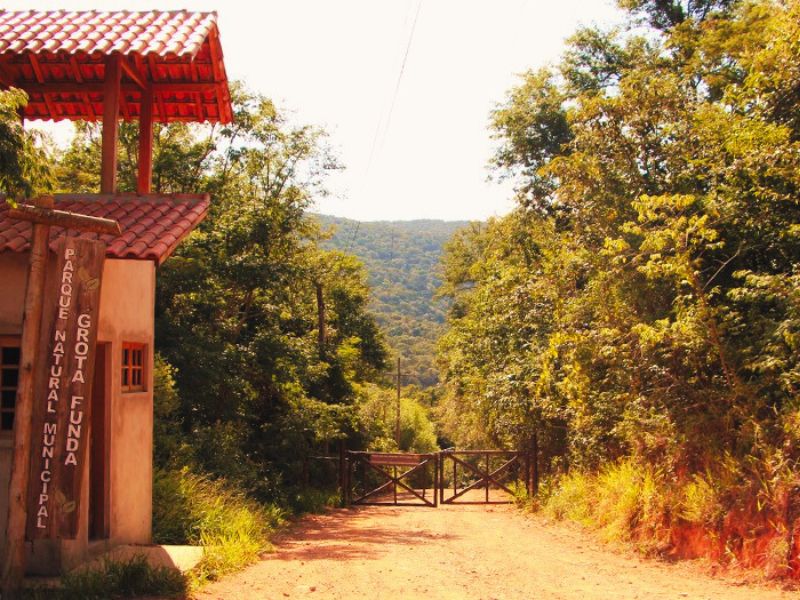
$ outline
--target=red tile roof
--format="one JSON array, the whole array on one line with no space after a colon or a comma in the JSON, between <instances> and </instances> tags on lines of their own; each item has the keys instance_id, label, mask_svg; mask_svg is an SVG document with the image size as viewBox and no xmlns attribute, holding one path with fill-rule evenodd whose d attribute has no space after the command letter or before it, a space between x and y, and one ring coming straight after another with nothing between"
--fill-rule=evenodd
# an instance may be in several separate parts
<instances>
[{"instance_id":1,"label":"red tile roof","mask_svg":"<svg viewBox=\"0 0 800 600\"><path fill-rule=\"evenodd\" d=\"M0 78L3 87L13 86L26 90L31 98L24 115L30 119L67 119L98 120L102 115L102 97L106 58L115 54L123 56L121 118L128 120L139 117L142 90L138 83L153 85L155 118L162 121L207 121L228 123L232 120L231 104L218 30L216 13L184 11L31 11L0 11L0 57L3 65Z\"/></svg>"},{"instance_id":2,"label":"red tile roof","mask_svg":"<svg viewBox=\"0 0 800 600\"><path fill-rule=\"evenodd\" d=\"M129 11L31 11L5 11L0 14L0 53L9 52L19 54L29 52L37 54L41 52L77 54L112 53L166 56L170 54L195 57L216 23L216 13L181 11L164 12L160 11L139 12Z\"/></svg>"},{"instance_id":3,"label":"red tile roof","mask_svg":"<svg viewBox=\"0 0 800 600\"><path fill-rule=\"evenodd\" d=\"M169 257L181 241L206 217L210 204L208 196L174 195L170 196L98 195L63 194L55 196L55 208L91 216L110 218L118 221L122 230L122 235L97 234L67 230L67 235L91 239L102 239L107 245L107 258L151 260L160 265ZM30 222L11 219L8 213L9 207L4 201L0 201L0 251L24 252L29 250L32 229ZM55 250L55 239L65 232L62 227L53 227L50 234L51 248Z\"/></svg>"}]
</instances>

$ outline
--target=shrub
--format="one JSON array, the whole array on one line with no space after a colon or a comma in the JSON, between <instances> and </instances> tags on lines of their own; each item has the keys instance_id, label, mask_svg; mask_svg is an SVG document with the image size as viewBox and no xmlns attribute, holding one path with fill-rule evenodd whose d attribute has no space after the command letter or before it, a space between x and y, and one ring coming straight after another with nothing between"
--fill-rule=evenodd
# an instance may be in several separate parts
<instances>
[{"instance_id":1,"label":"shrub","mask_svg":"<svg viewBox=\"0 0 800 600\"><path fill-rule=\"evenodd\" d=\"M606 541L637 542L647 547L654 545L659 547L669 539L665 518L670 512L674 499L673 491L651 467L630 460L626 460L605 467L599 474L573 472L554 482L542 501L545 513L559 520L570 519L590 528L599 530Z\"/></svg>"},{"instance_id":2,"label":"shrub","mask_svg":"<svg viewBox=\"0 0 800 600\"><path fill-rule=\"evenodd\" d=\"M682 488L682 500L680 504L680 516L686 520L700 525L717 526L724 516L724 508L721 504L718 490L712 483L710 476L697 474Z\"/></svg>"},{"instance_id":3,"label":"shrub","mask_svg":"<svg viewBox=\"0 0 800 600\"><path fill-rule=\"evenodd\" d=\"M592 502L595 496L595 480L590 474L577 471L573 471L561 478L558 482L556 488L550 495L544 508L547 515L559 520L569 519L587 526L595 526L594 513Z\"/></svg>"},{"instance_id":4,"label":"shrub","mask_svg":"<svg viewBox=\"0 0 800 600\"><path fill-rule=\"evenodd\" d=\"M284 510L272 505L261 505L228 485L223 479L213 479L193 474L185 468L179 471L156 470L154 481L154 511L153 520L154 542L161 543L203 545L204 557L191 575L198 581L213 580L224 574L240 568L256 560L259 554L269 548L269 535L286 520Z\"/></svg>"},{"instance_id":5,"label":"shrub","mask_svg":"<svg viewBox=\"0 0 800 600\"><path fill-rule=\"evenodd\" d=\"M127 561L104 561L100 569L82 570L62 576L60 588L36 589L26 591L24 597L33 600L108 600L120 598L132 598L144 596L165 596L172 597L185 595L187 591L187 580L179 571L166 567L152 567L143 555L137 555Z\"/></svg>"}]
</instances>

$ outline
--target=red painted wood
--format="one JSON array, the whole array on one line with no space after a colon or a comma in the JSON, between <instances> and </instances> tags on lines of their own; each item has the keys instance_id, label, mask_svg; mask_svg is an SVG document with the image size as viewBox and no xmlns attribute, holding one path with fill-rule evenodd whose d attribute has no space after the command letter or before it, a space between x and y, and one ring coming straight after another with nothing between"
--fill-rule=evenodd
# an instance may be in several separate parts
<instances>
[{"instance_id":1,"label":"red painted wood","mask_svg":"<svg viewBox=\"0 0 800 600\"><path fill-rule=\"evenodd\" d=\"M101 193L112 193L116 192L117 150L119 127L118 121L120 101L121 59L119 55L111 55L106 60L106 64L104 87L102 140Z\"/></svg>"},{"instance_id":2,"label":"red painted wood","mask_svg":"<svg viewBox=\"0 0 800 600\"><path fill-rule=\"evenodd\" d=\"M139 143L138 158L137 191L140 194L149 194L151 190L152 176L153 121L153 93L152 86L147 86L142 94L141 109L141 113L139 123Z\"/></svg>"}]
</instances>

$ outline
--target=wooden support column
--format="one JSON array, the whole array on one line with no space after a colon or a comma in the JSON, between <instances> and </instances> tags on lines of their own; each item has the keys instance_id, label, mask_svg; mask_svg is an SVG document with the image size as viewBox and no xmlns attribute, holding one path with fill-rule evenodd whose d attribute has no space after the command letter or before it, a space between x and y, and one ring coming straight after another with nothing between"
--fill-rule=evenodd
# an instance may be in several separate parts
<instances>
[{"instance_id":1,"label":"wooden support column","mask_svg":"<svg viewBox=\"0 0 800 600\"><path fill-rule=\"evenodd\" d=\"M103 88L104 99L103 108L102 148L101 193L107 194L116 193L117 161L117 149L119 129L120 86L122 69L120 55L116 54L106 58L105 67L105 78Z\"/></svg>"},{"instance_id":2,"label":"wooden support column","mask_svg":"<svg viewBox=\"0 0 800 600\"><path fill-rule=\"evenodd\" d=\"M25 556L25 540L32 432L34 381L34 365L37 360L38 347L43 311L43 304L50 225L42 223L34 223L29 264L29 272L24 305L20 368L14 421L12 461L8 497L8 514L6 532L6 551L3 556L2 573L2 598L11 597L19 590L24 574ZM48 197L35 201L39 208L53 208L53 197Z\"/></svg>"},{"instance_id":3,"label":"wooden support column","mask_svg":"<svg viewBox=\"0 0 800 600\"><path fill-rule=\"evenodd\" d=\"M142 92L141 107L139 126L138 171L137 192L142 195L151 193L152 177L153 122L153 90L152 85L147 85Z\"/></svg>"},{"instance_id":4,"label":"wooden support column","mask_svg":"<svg viewBox=\"0 0 800 600\"><path fill-rule=\"evenodd\" d=\"M79 230L120 235L121 231L118 222L112 220L53 210L54 200L51 195L33 201L33 205L22 204L8 213L11 218L32 222L33 228L27 285L24 304L20 370L15 408L11 472L8 493L8 513L6 531L6 548L2 558L2 568L0 572L0 586L3 600L17 597L25 568L25 545L31 460L35 365L41 358L40 354L41 324L43 319L44 299L50 230L51 226L62 226Z\"/></svg>"}]
</instances>

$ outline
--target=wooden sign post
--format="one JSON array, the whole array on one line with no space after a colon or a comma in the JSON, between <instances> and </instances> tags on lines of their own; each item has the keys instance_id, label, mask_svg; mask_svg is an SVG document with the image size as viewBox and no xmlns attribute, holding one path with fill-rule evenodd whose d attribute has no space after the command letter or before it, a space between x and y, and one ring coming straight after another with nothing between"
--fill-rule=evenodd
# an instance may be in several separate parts
<instances>
[{"instance_id":1,"label":"wooden sign post","mask_svg":"<svg viewBox=\"0 0 800 600\"><path fill-rule=\"evenodd\" d=\"M30 204L22 204L8 212L11 217L32 222L33 226L28 278L24 307L20 371L15 413L11 474L8 495L8 514L6 534L6 550L2 558L2 568L0 580L3 599L10 598L18 591L24 575L25 563L25 537L28 518L28 497L32 456L32 418L34 411L35 374L40 361L46 358L40 347L50 229L53 225L71 229L120 235L121 231L116 221L87 216L53 209L54 201L52 197L43 197Z\"/></svg>"},{"instance_id":2,"label":"wooden sign post","mask_svg":"<svg viewBox=\"0 0 800 600\"><path fill-rule=\"evenodd\" d=\"M55 276L48 282L44 300L39 349L43 354L35 370L31 468L27 525L27 539L58 538L74 539L77 535L82 486L82 476L85 470L90 418L90 409L102 274L106 247L102 241L65 237L57 242Z\"/></svg>"}]
</instances>

